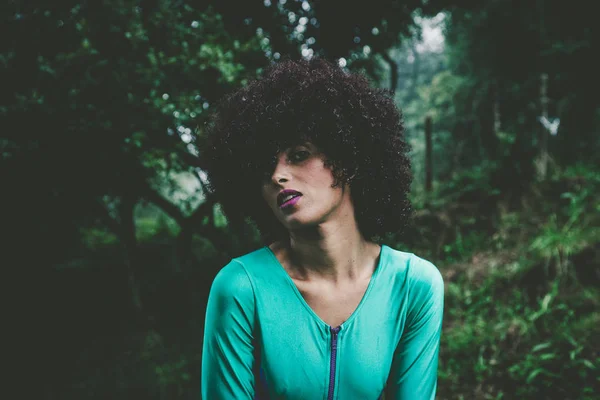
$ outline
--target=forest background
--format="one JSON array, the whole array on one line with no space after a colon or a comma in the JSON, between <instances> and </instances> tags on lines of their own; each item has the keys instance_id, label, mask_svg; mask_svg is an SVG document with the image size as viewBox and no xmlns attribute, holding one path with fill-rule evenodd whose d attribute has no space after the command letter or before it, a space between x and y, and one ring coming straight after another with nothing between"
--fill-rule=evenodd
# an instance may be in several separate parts
<instances>
[{"instance_id":1,"label":"forest background","mask_svg":"<svg viewBox=\"0 0 600 400\"><path fill-rule=\"evenodd\" d=\"M198 399L204 310L212 278L229 259L259 246L258 235L249 225L231 227L205 188L198 146L208 117L220 98L258 76L265 67L283 58L326 57L349 70L365 73L375 85L391 90L404 115L415 175L412 196L415 211L408 233L385 238L392 247L407 249L436 263L446 280L446 306L440 358L438 399L600 399L600 155L600 56L600 27L588 1L537 0L533 1L358 0L300 1L293 0L203 1L180 0L8 1L1 7L0 62L0 156L2 259L6 271L16 272L17 280L8 279L13 333L24 342L12 369L26 372L30 383L21 390L37 390L39 399Z\"/></svg>"}]
</instances>

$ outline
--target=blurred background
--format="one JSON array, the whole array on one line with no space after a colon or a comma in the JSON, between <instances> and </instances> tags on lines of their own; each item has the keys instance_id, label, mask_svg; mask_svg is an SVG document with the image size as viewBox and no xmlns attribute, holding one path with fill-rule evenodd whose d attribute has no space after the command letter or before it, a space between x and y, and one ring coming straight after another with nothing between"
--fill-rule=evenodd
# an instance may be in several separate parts
<instances>
[{"instance_id":1,"label":"blurred background","mask_svg":"<svg viewBox=\"0 0 600 400\"><path fill-rule=\"evenodd\" d=\"M23 340L15 368L22 368L41 399L199 399L200 369L205 304L213 276L230 259L260 246L257 233L247 226L232 228L205 189L202 159L195 144L202 137L206 120L221 96L242 86L280 58L325 57L349 70L366 74L375 85L392 91L405 119L415 177L412 194L415 212L407 234L386 237L388 245L434 261L446 279L446 307L440 358L438 399L600 399L600 100L600 25L589 1L427 0L305 0L160 0L6 1L0 8L2 20L0 39L0 194L1 257L10 288L8 305L17 320L9 329Z\"/></svg>"}]
</instances>

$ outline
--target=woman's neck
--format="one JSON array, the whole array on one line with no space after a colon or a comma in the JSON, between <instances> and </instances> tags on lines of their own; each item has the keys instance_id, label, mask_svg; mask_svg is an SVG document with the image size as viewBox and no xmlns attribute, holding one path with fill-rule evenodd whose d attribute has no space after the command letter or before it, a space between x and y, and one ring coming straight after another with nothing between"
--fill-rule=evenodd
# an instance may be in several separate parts
<instances>
[{"instance_id":1,"label":"woman's neck","mask_svg":"<svg viewBox=\"0 0 600 400\"><path fill-rule=\"evenodd\" d=\"M347 213L337 218L331 219L319 225L305 229L290 231L289 241L276 244L272 247L277 248L284 265L293 279L304 280L320 280L325 279L337 284L346 281L352 281L366 277L370 277L375 267L380 250L379 245L366 240L360 232L353 213Z\"/></svg>"}]
</instances>

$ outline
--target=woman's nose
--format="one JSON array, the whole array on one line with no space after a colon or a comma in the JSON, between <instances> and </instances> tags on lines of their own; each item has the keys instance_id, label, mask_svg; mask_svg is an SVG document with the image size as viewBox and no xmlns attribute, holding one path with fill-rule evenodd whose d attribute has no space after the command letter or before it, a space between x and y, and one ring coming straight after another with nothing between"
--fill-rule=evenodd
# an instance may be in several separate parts
<instances>
[{"instance_id":1,"label":"woman's nose","mask_svg":"<svg viewBox=\"0 0 600 400\"><path fill-rule=\"evenodd\" d=\"M278 160L273 171L271 179L275 184L280 183L287 182L289 178L289 166L287 163L284 155L278 157Z\"/></svg>"}]
</instances>

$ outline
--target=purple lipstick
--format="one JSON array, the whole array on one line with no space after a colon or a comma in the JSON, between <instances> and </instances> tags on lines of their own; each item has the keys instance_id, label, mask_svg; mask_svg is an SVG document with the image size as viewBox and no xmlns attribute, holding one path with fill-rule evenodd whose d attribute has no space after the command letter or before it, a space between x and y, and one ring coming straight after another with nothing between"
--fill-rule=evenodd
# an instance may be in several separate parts
<instances>
[{"instance_id":1,"label":"purple lipstick","mask_svg":"<svg viewBox=\"0 0 600 400\"><path fill-rule=\"evenodd\" d=\"M296 204L299 200L302 195L300 192L293 190L289 189L285 189L280 192L277 197L277 203L280 208L283 209L290 207Z\"/></svg>"}]
</instances>

